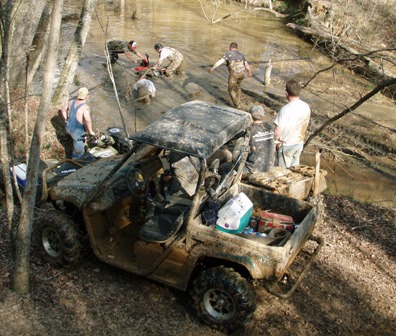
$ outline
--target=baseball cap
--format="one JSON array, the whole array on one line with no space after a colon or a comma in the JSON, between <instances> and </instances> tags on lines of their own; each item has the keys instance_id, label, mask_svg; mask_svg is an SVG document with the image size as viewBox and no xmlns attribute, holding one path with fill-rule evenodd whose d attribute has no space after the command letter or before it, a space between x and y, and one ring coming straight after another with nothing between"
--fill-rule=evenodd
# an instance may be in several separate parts
<instances>
[{"instance_id":1,"label":"baseball cap","mask_svg":"<svg viewBox=\"0 0 396 336\"><path fill-rule=\"evenodd\" d=\"M78 91L78 95L77 99L86 99L86 98L88 94L88 89L84 87L81 87Z\"/></svg>"},{"instance_id":2,"label":"baseball cap","mask_svg":"<svg viewBox=\"0 0 396 336\"><path fill-rule=\"evenodd\" d=\"M131 41L127 44L129 45L131 49L135 50L137 47L137 46L136 42L132 40L133 41Z\"/></svg>"},{"instance_id":3,"label":"baseball cap","mask_svg":"<svg viewBox=\"0 0 396 336\"><path fill-rule=\"evenodd\" d=\"M251 114L254 120L262 120L264 117L265 112L264 111L263 107L259 105L253 105L250 109L249 111Z\"/></svg>"}]
</instances>

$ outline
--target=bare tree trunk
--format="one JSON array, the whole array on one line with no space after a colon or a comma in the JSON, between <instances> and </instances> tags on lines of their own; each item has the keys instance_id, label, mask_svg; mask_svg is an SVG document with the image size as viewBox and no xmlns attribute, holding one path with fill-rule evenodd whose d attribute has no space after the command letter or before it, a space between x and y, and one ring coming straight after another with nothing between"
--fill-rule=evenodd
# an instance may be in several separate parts
<instances>
[{"instance_id":1,"label":"bare tree trunk","mask_svg":"<svg viewBox=\"0 0 396 336\"><path fill-rule=\"evenodd\" d=\"M49 44L43 82L42 93L32 141L28 166L26 186L24 192L21 210L21 218L19 224L17 233L14 269L14 278L13 287L15 291L21 294L25 294L29 292L29 258L31 234L36 192L36 184L40 159L41 147L50 108L51 91L53 83L58 41L59 41L61 20L61 13L63 5L63 0L55 0L52 14Z\"/></svg>"},{"instance_id":2,"label":"bare tree trunk","mask_svg":"<svg viewBox=\"0 0 396 336\"><path fill-rule=\"evenodd\" d=\"M33 79L34 75L35 75L38 68L42 61L43 56L46 50L49 30L51 10L51 7L47 1L45 6L41 15L40 21L38 25L37 30L32 43L32 49L30 53L30 60L28 68L27 77L27 85L29 85Z\"/></svg>"},{"instance_id":3,"label":"bare tree trunk","mask_svg":"<svg viewBox=\"0 0 396 336\"><path fill-rule=\"evenodd\" d=\"M68 100L70 87L74 77L81 55L82 50L88 34L93 12L96 6L97 0L85 0L83 8L80 17L79 22L74 35L74 38L71 44L62 72L61 77L59 81L52 100L53 105L60 107Z\"/></svg>"},{"instance_id":4,"label":"bare tree trunk","mask_svg":"<svg viewBox=\"0 0 396 336\"><path fill-rule=\"evenodd\" d=\"M14 209L13 194L10 174L9 155L10 114L10 107L9 90L8 86L9 82L9 53L10 39L12 35L11 15L13 8L13 1L9 0L6 4L1 7L2 11L0 20L1 32L2 50L0 63L1 69L0 81L1 93L0 128L0 148L2 173L6 196L7 222L10 232L12 227Z\"/></svg>"},{"instance_id":5,"label":"bare tree trunk","mask_svg":"<svg viewBox=\"0 0 396 336\"><path fill-rule=\"evenodd\" d=\"M15 2L13 14L13 38L11 48L9 49L10 61L12 67L12 71L10 71L10 87L14 87L18 85L21 78L23 83L25 77L23 73L25 69L26 55L29 52L42 12L47 0L20 0Z\"/></svg>"},{"instance_id":6,"label":"bare tree trunk","mask_svg":"<svg viewBox=\"0 0 396 336\"><path fill-rule=\"evenodd\" d=\"M11 183L10 168L8 157L9 157L8 150L8 134L7 130L8 126L7 113L7 102L3 98L3 94L2 94L0 106L1 106L0 119L0 152L1 158L6 158L5 160L1 160L2 175L3 181L0 182L4 184L5 190L6 201L7 217L7 222L9 230L11 231L12 222L13 218L14 207L12 185ZM1 68L2 76L1 80L5 86L6 85L3 81L4 68L3 65Z\"/></svg>"},{"instance_id":7,"label":"bare tree trunk","mask_svg":"<svg viewBox=\"0 0 396 336\"><path fill-rule=\"evenodd\" d=\"M309 136L304 145L304 147L308 145L314 137L315 137L319 134L327 127L336 121L353 111L369 99L382 90L388 86L396 84L396 78L392 78L392 79L387 80L378 85L377 87L368 93L360 99L353 105L351 107L347 108L340 113L336 115L328 120L321 126L317 129Z\"/></svg>"}]
</instances>

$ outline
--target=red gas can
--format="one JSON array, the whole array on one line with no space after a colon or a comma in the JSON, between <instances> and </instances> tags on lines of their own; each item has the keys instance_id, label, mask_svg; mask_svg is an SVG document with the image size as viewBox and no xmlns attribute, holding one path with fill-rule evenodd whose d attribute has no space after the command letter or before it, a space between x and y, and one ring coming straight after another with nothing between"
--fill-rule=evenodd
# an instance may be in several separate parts
<instances>
[{"instance_id":1,"label":"red gas can","mask_svg":"<svg viewBox=\"0 0 396 336\"><path fill-rule=\"evenodd\" d=\"M292 217L287 215L279 214L266 211L262 211L260 217L259 225L258 230L260 232L264 232L269 229L274 228L280 228L291 231L294 229L294 222Z\"/></svg>"}]
</instances>

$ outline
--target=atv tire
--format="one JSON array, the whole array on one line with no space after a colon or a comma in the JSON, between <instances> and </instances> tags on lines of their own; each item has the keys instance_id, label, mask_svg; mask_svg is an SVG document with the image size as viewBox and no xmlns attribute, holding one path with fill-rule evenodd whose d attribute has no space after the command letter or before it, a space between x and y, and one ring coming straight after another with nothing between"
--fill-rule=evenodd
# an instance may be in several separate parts
<instances>
[{"instance_id":1,"label":"atv tire","mask_svg":"<svg viewBox=\"0 0 396 336\"><path fill-rule=\"evenodd\" d=\"M241 327L252 319L256 306L256 296L252 285L238 273L232 269L221 266L222 267L211 268L202 272L194 281L190 292L193 306L201 320L206 324L217 329L227 331Z\"/></svg>"},{"instance_id":2,"label":"atv tire","mask_svg":"<svg viewBox=\"0 0 396 336\"><path fill-rule=\"evenodd\" d=\"M50 264L60 268L73 268L81 263L82 246L80 234L79 234L77 224L67 215L57 210L51 210L39 216L36 221L37 233L37 241L40 253L44 259L50 263Z\"/></svg>"}]
</instances>

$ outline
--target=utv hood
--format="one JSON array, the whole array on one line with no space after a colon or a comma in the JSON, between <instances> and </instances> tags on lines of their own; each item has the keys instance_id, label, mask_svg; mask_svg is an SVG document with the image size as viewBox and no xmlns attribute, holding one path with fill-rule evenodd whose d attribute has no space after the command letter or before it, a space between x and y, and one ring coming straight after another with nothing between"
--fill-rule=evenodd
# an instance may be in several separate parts
<instances>
[{"instance_id":1,"label":"utv hood","mask_svg":"<svg viewBox=\"0 0 396 336\"><path fill-rule=\"evenodd\" d=\"M169 111L160 118L141 131L134 134L129 138L135 141L165 148L198 157L207 159L225 143L232 139L234 136L243 131L251 125L252 121L250 114L240 110L224 106L219 106L201 101L193 101L181 105Z\"/></svg>"},{"instance_id":2,"label":"utv hood","mask_svg":"<svg viewBox=\"0 0 396 336\"><path fill-rule=\"evenodd\" d=\"M57 184L50 189L49 195L52 200L62 200L74 204L80 208L84 202L96 186L103 181L110 172L123 158L118 156L108 158L104 158L82 168L60 180Z\"/></svg>"}]
</instances>

